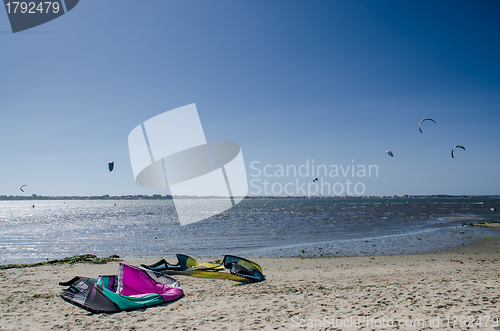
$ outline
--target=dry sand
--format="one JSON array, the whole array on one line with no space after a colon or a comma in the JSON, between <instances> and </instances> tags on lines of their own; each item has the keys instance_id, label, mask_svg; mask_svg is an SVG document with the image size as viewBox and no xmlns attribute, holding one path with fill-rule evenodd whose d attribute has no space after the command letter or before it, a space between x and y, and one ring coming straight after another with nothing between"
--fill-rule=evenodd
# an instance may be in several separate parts
<instances>
[{"instance_id":1,"label":"dry sand","mask_svg":"<svg viewBox=\"0 0 500 331\"><path fill-rule=\"evenodd\" d=\"M176 302L134 311L114 314L91 314L62 300L59 295L65 287L57 285L59 281L65 281L77 276L96 277L101 274L116 274L118 267L117 262L100 265L85 264L46 266L0 271L0 330L265 330L333 330L337 329L384 330L435 330L439 329L468 330L464 323L481 317L482 325L469 325L472 330L500 330L500 321L495 324L491 317L500 318L500 241L489 239L475 246L428 254L396 256L308 258L257 259L267 278L265 282L238 286L233 281L217 279L203 279L185 276L176 276L185 292L185 297ZM157 262L151 259L141 260L129 260L123 262L134 265ZM337 321L338 328L330 326Z\"/></svg>"}]
</instances>

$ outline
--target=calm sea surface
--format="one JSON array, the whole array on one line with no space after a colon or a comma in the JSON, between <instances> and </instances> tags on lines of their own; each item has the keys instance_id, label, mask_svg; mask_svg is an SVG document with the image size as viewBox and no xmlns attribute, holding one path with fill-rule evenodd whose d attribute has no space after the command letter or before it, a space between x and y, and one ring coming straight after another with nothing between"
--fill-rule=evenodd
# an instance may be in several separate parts
<instances>
[{"instance_id":1,"label":"calm sea surface","mask_svg":"<svg viewBox=\"0 0 500 331\"><path fill-rule=\"evenodd\" d=\"M104 256L116 254L122 257L170 257L180 253L201 257L221 257L225 254L235 254L245 257L268 256L324 256L402 254L429 251L471 243L482 238L500 236L498 229L462 226L463 223L500 220L500 199L453 198L423 199L247 199L229 211L206 220L185 226L179 226L172 200L128 200L0 201L0 264L41 261L86 253ZM490 211L493 206L498 212ZM194 199L193 208L197 207Z\"/></svg>"}]
</instances>

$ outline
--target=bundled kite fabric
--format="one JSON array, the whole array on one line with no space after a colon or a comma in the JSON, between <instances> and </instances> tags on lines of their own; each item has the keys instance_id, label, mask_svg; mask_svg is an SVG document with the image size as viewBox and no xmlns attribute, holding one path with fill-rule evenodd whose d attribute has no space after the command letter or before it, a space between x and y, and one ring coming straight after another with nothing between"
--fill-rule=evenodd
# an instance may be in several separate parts
<instances>
[{"instance_id":1,"label":"bundled kite fabric","mask_svg":"<svg viewBox=\"0 0 500 331\"><path fill-rule=\"evenodd\" d=\"M256 263L250 260L230 255L225 255L223 259L201 264L191 257L183 254L176 254L178 261L176 264L171 264L163 259L156 263L151 265L141 265L144 269L170 274L180 274L189 275L197 277L210 278L220 278L229 279L237 281L258 282L265 280L265 277L262 273L262 268ZM230 274L216 272L224 269L229 269Z\"/></svg>"},{"instance_id":2,"label":"bundled kite fabric","mask_svg":"<svg viewBox=\"0 0 500 331\"><path fill-rule=\"evenodd\" d=\"M64 300L70 303L94 313L112 313L137 309L151 306L178 299L184 294L179 284L175 279L164 274L131 266L124 264L120 264L118 275L101 276L97 279L93 279L84 277L76 277L67 282L61 282L60 285L69 286L61 295Z\"/></svg>"}]
</instances>

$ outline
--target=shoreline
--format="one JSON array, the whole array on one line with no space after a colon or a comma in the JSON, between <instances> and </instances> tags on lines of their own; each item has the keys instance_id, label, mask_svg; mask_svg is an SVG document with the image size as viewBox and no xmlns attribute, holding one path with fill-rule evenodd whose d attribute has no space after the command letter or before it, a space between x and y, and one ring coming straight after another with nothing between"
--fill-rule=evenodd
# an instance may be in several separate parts
<instances>
[{"instance_id":1,"label":"shoreline","mask_svg":"<svg viewBox=\"0 0 500 331\"><path fill-rule=\"evenodd\" d=\"M165 253L157 253L141 254L134 256L124 255L122 251L114 250L103 252L86 251L82 252L73 251L71 256L56 255L52 257L11 258L0 261L0 271L5 265L47 263L55 259L70 259L76 256L88 254L93 255L97 258L107 258L107 256L119 256L124 259L154 259L158 260L170 256L175 263L175 253L187 254L201 261L207 261L211 259L219 259L228 254L254 259L265 258L322 257L337 257L376 256L422 254L452 249L456 247L469 246L486 238L495 238L500 239L498 228L499 223L475 223L474 226L465 225L446 228L421 230L404 234L392 234L381 236L321 242L314 242L280 246L238 249L218 249L216 253L212 251L208 254L197 251L189 252L182 250Z\"/></svg>"},{"instance_id":2,"label":"shoreline","mask_svg":"<svg viewBox=\"0 0 500 331\"><path fill-rule=\"evenodd\" d=\"M418 326L419 330L437 329L427 324L439 319L440 328L449 328L446 318L452 316L477 318L485 315L500 317L499 309L500 293L498 282L500 275L500 238L487 238L473 245L457 247L433 253L382 256L263 258L251 259L261 265L266 278L264 282L238 286L234 281L218 279L204 279L179 275L175 277L185 291L185 296L176 302L134 311L111 314L93 314L63 301L58 295L67 287L57 285L76 276L96 277L100 275L117 274L118 262L103 264L65 264L16 269L0 270L3 285L0 289L0 326L3 330L26 329L50 330L57 329L69 330L136 329L162 330L167 329L194 330L255 330L324 329L332 326L326 324L338 320L357 320L359 324L338 327L342 329L370 330L377 329L395 330L396 326L375 327L364 322L382 323L383 319L396 321L423 320L426 324ZM155 263L156 259L127 258L122 262L133 265ZM491 330L491 325L481 329Z\"/></svg>"}]
</instances>

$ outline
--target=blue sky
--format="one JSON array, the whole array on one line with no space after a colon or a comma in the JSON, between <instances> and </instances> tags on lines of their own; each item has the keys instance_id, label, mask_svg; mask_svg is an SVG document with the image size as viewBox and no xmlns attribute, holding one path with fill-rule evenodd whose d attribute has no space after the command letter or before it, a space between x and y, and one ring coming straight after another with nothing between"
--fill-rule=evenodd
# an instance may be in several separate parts
<instances>
[{"instance_id":1,"label":"blue sky","mask_svg":"<svg viewBox=\"0 0 500 331\"><path fill-rule=\"evenodd\" d=\"M500 194L500 129L500 3L496 1L200 1L159 1L85 0L60 18L29 30L12 34L6 12L0 13L0 39L2 47L0 73L0 195L20 195L19 185L27 184L26 195L86 195L167 194L168 190L141 188L135 184L128 154L127 137L131 130L142 122L165 111L196 102L207 140L227 140L237 142L242 148L249 179L266 179L249 166L254 160L263 165L301 165L313 160L316 165L378 165L378 177L346 179L364 184L366 195L421 194ZM282 185L297 179L272 176L268 181ZM427 122L421 135L417 124L424 117L432 117L437 124ZM457 150L455 160L449 154L454 145L464 145L467 151ZM115 170L109 174L106 162L115 160ZM332 184L347 178L322 178ZM394 159L385 154L388 149L394 150Z\"/></svg>"}]
</instances>

